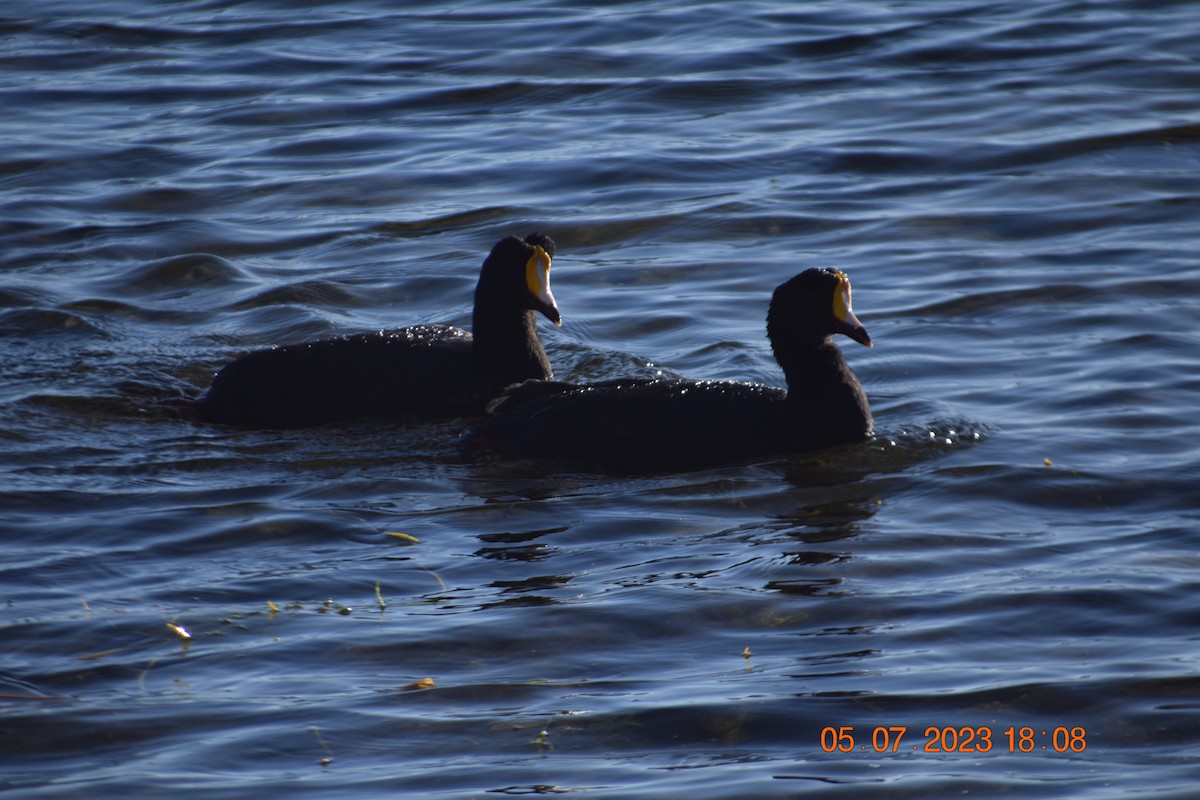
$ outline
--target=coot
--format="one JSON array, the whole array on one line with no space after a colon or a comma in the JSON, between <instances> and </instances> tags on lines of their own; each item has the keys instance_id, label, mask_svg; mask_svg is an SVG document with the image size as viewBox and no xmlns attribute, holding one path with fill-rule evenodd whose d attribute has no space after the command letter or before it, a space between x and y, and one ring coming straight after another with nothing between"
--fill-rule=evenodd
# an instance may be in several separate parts
<instances>
[{"instance_id":1,"label":"coot","mask_svg":"<svg viewBox=\"0 0 1200 800\"><path fill-rule=\"evenodd\" d=\"M483 264L475 293L472 332L448 325L423 325L344 336L252 352L228 364L217 374L206 394L194 406L206 421L244 426L279 428L301 427L371 417L386 417L405 420L445 418L482 413L486 403L508 385L525 379L551 379L552 371L536 329L534 312L540 312L558 326L562 320L549 286L550 263L556 249L550 236L535 234L523 238L511 235L496 244Z\"/></svg>"},{"instance_id":2,"label":"coot","mask_svg":"<svg viewBox=\"0 0 1200 800\"><path fill-rule=\"evenodd\" d=\"M693 469L776 454L796 452L862 440L872 433L872 417L864 390L831 337L837 332L869 347L872 339L852 311L850 281L844 273L831 269L808 269L775 289L767 316L767 334L787 382L787 391L757 383L668 379L621 379L582 385L548 381L527 381L509 388L490 405L481 433L509 456L544 459L623 472L655 472Z\"/></svg>"}]
</instances>

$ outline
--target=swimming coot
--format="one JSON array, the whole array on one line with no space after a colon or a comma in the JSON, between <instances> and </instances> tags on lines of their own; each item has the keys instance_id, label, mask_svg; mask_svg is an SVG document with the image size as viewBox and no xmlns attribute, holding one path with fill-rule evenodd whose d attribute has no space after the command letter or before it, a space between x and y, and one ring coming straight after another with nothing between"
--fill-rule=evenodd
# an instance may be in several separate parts
<instances>
[{"instance_id":1,"label":"swimming coot","mask_svg":"<svg viewBox=\"0 0 1200 800\"><path fill-rule=\"evenodd\" d=\"M803 451L865 439L872 431L872 417L864 391L831 336L839 332L868 347L872 341L852 310L850 281L844 273L831 269L808 269L775 289L767 316L767 335L787 381L788 391L755 383L669 379L620 379L581 385L548 381L527 381L512 387L491 403L480 433L510 456L548 459L624 472L654 472L692 469L775 454Z\"/></svg>"},{"instance_id":2,"label":"swimming coot","mask_svg":"<svg viewBox=\"0 0 1200 800\"><path fill-rule=\"evenodd\" d=\"M540 312L558 326L562 320L549 286L549 273L556 245L547 235L533 234L523 239L512 235L498 242L484 262L476 288L471 332L449 325L424 325L352 335L256 351L225 365L195 408L203 419L213 422L253 427L292 428L370 417L405 419L435 419L483 413L484 405L507 385L527 379L550 379L552 371L536 329L534 312Z\"/></svg>"}]
</instances>

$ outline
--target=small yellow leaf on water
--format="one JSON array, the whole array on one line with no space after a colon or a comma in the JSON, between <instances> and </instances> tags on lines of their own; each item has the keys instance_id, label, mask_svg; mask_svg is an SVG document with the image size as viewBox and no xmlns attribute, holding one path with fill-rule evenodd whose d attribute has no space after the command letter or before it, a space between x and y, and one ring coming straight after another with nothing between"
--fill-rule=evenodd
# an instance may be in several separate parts
<instances>
[{"instance_id":1,"label":"small yellow leaf on water","mask_svg":"<svg viewBox=\"0 0 1200 800\"><path fill-rule=\"evenodd\" d=\"M428 689L436 688L436 682L431 677L426 677L417 681L400 687L400 690L405 691Z\"/></svg>"},{"instance_id":2,"label":"small yellow leaf on water","mask_svg":"<svg viewBox=\"0 0 1200 800\"><path fill-rule=\"evenodd\" d=\"M746 646L742 652L742 656L747 659L751 658L752 653L750 647Z\"/></svg>"},{"instance_id":3,"label":"small yellow leaf on water","mask_svg":"<svg viewBox=\"0 0 1200 800\"><path fill-rule=\"evenodd\" d=\"M181 626L169 622L165 624L169 629L182 639L189 640L193 637L188 630Z\"/></svg>"},{"instance_id":4,"label":"small yellow leaf on water","mask_svg":"<svg viewBox=\"0 0 1200 800\"><path fill-rule=\"evenodd\" d=\"M1049 467L1053 465L1053 462L1048 458L1044 458L1043 462L1045 467Z\"/></svg>"},{"instance_id":5,"label":"small yellow leaf on water","mask_svg":"<svg viewBox=\"0 0 1200 800\"><path fill-rule=\"evenodd\" d=\"M420 542L420 539L407 533L399 532L387 532L386 535L394 539L412 544L416 544Z\"/></svg>"},{"instance_id":6,"label":"small yellow leaf on water","mask_svg":"<svg viewBox=\"0 0 1200 800\"><path fill-rule=\"evenodd\" d=\"M106 657L107 656L121 652L123 648L116 648L114 649L106 650L88 654L82 655L78 657L81 660L94 660Z\"/></svg>"}]
</instances>

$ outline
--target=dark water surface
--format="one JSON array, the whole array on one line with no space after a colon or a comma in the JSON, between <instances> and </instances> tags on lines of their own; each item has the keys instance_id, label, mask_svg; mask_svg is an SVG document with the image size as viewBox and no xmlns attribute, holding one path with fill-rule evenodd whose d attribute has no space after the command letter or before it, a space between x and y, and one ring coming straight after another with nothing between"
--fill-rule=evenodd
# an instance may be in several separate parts
<instances>
[{"instance_id":1,"label":"dark water surface","mask_svg":"<svg viewBox=\"0 0 1200 800\"><path fill-rule=\"evenodd\" d=\"M1185 2L605 3L176 2L16 2L0 8L0 782L5 797L456 798L568 793L607 798L1193 797L1200 774L1200 368L1200 6ZM841 344L873 400L878 437L857 447L686 474L621 479L504 461L462 446L463 421L409 427L368 422L296 432L239 431L180 418L172 403L198 394L223 362L256 346L420 322L466 323L478 266L495 239L535 229L558 239L554 276L564 327L539 324L558 377L574 380L658 373L781 382L762 329L770 289L805 266L844 267L875 348Z\"/></svg>"}]
</instances>

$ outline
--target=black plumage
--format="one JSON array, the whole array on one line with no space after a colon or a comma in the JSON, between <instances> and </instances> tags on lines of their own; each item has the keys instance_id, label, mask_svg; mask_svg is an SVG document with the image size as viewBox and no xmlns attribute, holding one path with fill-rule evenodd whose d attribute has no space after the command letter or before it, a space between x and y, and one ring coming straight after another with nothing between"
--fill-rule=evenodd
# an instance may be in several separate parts
<instances>
[{"instance_id":1,"label":"black plumage","mask_svg":"<svg viewBox=\"0 0 1200 800\"><path fill-rule=\"evenodd\" d=\"M831 337L838 332L870 347L870 336L851 310L849 279L841 272L828 269L809 269L781 285L774 291L767 317L767 332L776 358L784 373L789 390L746 382L625 379L583 385L533 380L512 387L490 404L482 432L510 456L546 459L625 472L654 472L692 469L777 454L803 451L865 439L872 431L872 418L865 392Z\"/></svg>"},{"instance_id":2,"label":"black plumage","mask_svg":"<svg viewBox=\"0 0 1200 800\"><path fill-rule=\"evenodd\" d=\"M524 239L511 235L496 244L483 264L475 293L471 332L450 325L423 325L351 335L257 351L237 359L222 369L195 408L204 420L252 427L293 428L372 417L407 420L448 418L476 414L507 385L525 379L551 379L552 371L536 329L535 312L540 312L557 325L562 322L549 286L549 271L556 244L546 235L534 234Z\"/></svg>"}]
</instances>

